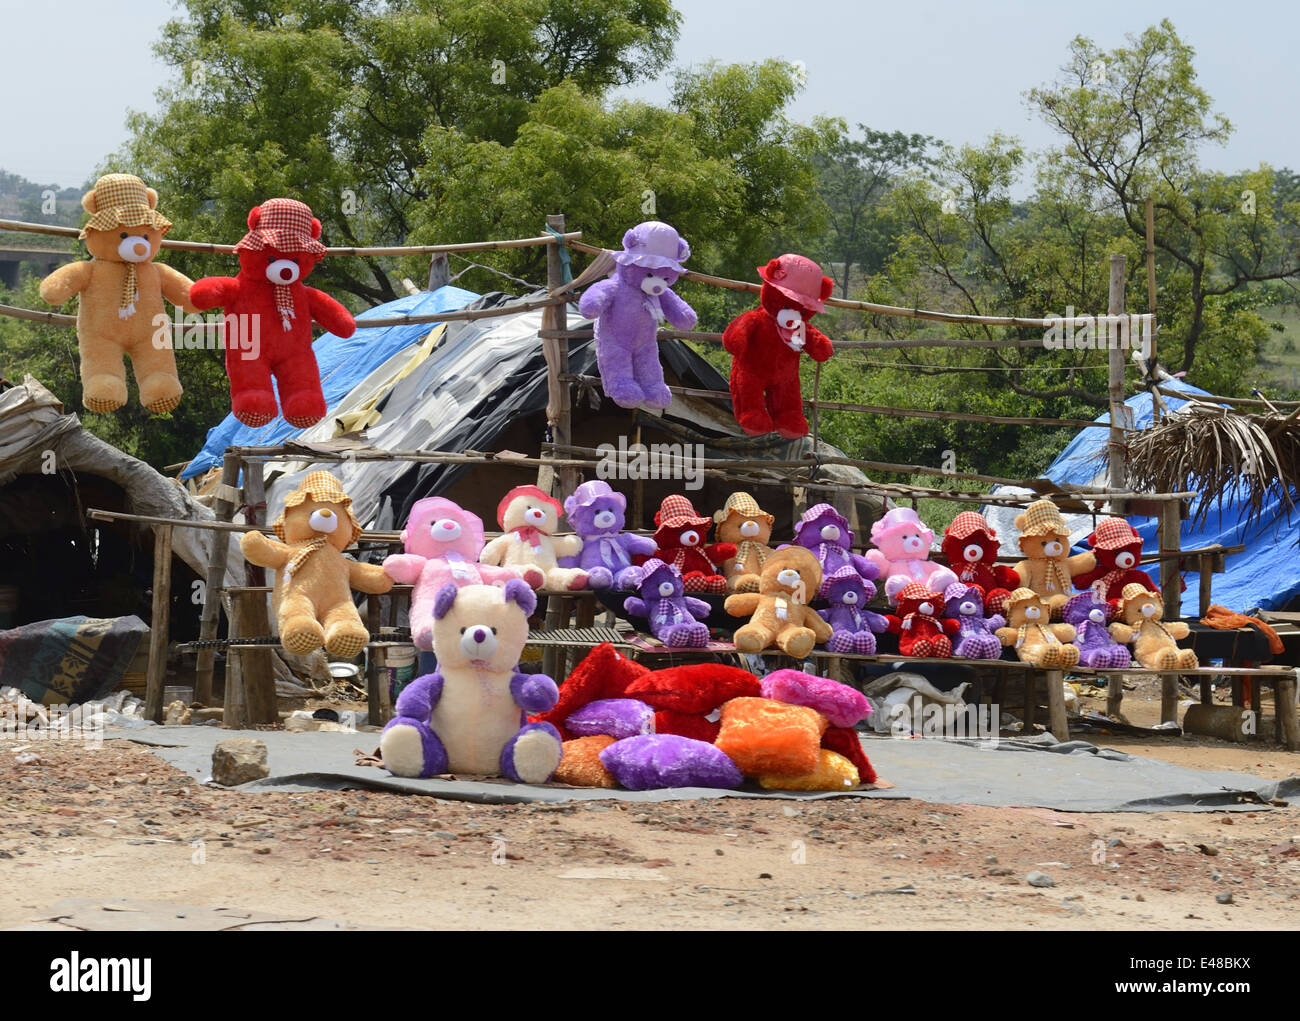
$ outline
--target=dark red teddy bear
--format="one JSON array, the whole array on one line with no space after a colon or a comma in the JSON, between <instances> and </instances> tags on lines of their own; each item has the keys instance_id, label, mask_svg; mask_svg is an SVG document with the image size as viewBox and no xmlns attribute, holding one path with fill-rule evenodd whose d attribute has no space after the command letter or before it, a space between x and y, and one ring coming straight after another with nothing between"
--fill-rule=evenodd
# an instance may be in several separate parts
<instances>
[{"instance_id":1,"label":"dark red teddy bear","mask_svg":"<svg viewBox=\"0 0 1300 1021\"><path fill-rule=\"evenodd\" d=\"M902 655L931 658L950 658L953 651L949 635L956 633L960 627L958 621L939 617L945 606L943 594L928 589L920 582L910 582L899 592L897 613L887 615L889 631L899 635L899 650Z\"/></svg>"},{"instance_id":2,"label":"dark red teddy bear","mask_svg":"<svg viewBox=\"0 0 1300 1021\"><path fill-rule=\"evenodd\" d=\"M654 517L656 528L653 538L658 548L654 556L665 563L675 566L682 575L684 591L690 593L723 593L727 591L727 581L716 566L736 555L737 547L731 543L705 544L713 519L698 514L687 497L675 494L664 498ZM634 558L642 564L649 558L643 555Z\"/></svg>"},{"instance_id":3,"label":"dark red teddy bear","mask_svg":"<svg viewBox=\"0 0 1300 1021\"><path fill-rule=\"evenodd\" d=\"M244 424L256 428L270 423L281 409L287 423L302 429L318 423L327 413L318 367L312 348L312 321L343 339L352 336L356 323L347 309L326 294L303 283L327 249L319 241L321 225L307 205L292 199L274 198L251 210L247 220L250 231L235 247L241 263L238 277L207 277L196 282L190 290L190 302L201 311L222 306L226 313L226 368L230 383L233 415ZM272 387L273 375L279 390L279 408Z\"/></svg>"},{"instance_id":4,"label":"dark red teddy bear","mask_svg":"<svg viewBox=\"0 0 1300 1021\"><path fill-rule=\"evenodd\" d=\"M1103 587L1102 598L1109 602L1119 600L1126 585L1137 582L1147 591L1160 592L1149 575L1137 568L1141 557L1143 540L1130 523L1122 518L1113 517L1102 519L1086 541L1093 551L1098 565L1091 571L1074 576L1075 587L1085 590L1100 583Z\"/></svg>"},{"instance_id":5,"label":"dark red teddy bear","mask_svg":"<svg viewBox=\"0 0 1300 1021\"><path fill-rule=\"evenodd\" d=\"M979 586L985 593L984 607L987 615L1001 613L1003 603L1010 591L1020 587L1020 578L1013 568L995 563L999 547L997 535L983 515L975 511L963 511L957 515L945 531L941 549L951 568L963 584Z\"/></svg>"},{"instance_id":6,"label":"dark red teddy bear","mask_svg":"<svg viewBox=\"0 0 1300 1021\"><path fill-rule=\"evenodd\" d=\"M809 427L803 413L799 371L799 356L805 352L815 361L824 362L833 355L832 341L810 324L810 318L824 310L824 301L833 291L833 281L823 275L817 263L800 255L784 254L757 270L764 282L760 294L761 307L742 314L728 325L722 337L724 349L732 355L730 387L736 421L748 435L763 435L774 431L789 439L808 435Z\"/></svg>"}]
</instances>

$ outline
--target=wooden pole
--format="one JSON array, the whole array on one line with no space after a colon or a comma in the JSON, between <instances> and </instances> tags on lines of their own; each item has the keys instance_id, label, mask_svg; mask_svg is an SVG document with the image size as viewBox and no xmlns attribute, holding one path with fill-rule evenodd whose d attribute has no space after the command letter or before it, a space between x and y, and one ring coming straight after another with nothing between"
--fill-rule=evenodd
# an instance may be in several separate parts
<instances>
[{"instance_id":1,"label":"wooden pole","mask_svg":"<svg viewBox=\"0 0 1300 1021\"><path fill-rule=\"evenodd\" d=\"M239 656L241 660L241 673L247 716L250 724L274 724L279 720L274 677L274 653L270 647L228 650L228 656ZM264 462L250 461L243 464L244 513L248 525L264 525L265 513ZM236 597L240 602L241 623L247 633L257 636L271 634L267 597L264 593L240 593ZM248 586L261 586L267 583L264 569L250 563L247 567L246 579Z\"/></svg>"},{"instance_id":2,"label":"wooden pole","mask_svg":"<svg viewBox=\"0 0 1300 1021\"><path fill-rule=\"evenodd\" d=\"M1155 391L1157 380L1157 340L1158 324L1156 318L1157 301L1156 290L1154 228L1154 206L1153 199L1148 197L1145 204L1145 244L1148 308L1151 319L1151 334L1149 348L1146 352L1147 364L1147 375L1146 382L1153 400L1153 424L1160 421L1163 404Z\"/></svg>"},{"instance_id":3,"label":"wooden pole","mask_svg":"<svg viewBox=\"0 0 1300 1021\"><path fill-rule=\"evenodd\" d=\"M572 441L572 424L571 391L569 383L563 382L559 389L559 402L556 421L552 428L554 443L569 445ZM547 280L549 291L564 287L563 267L559 245L552 245L547 247ZM561 499L572 493L577 485L577 473L575 468L561 468L559 475L559 492L555 491L553 478L551 496ZM558 356L554 365L548 367L558 378L569 375L569 356L568 339L561 337L558 346ZM553 326L558 331L567 331L567 304L559 304L552 307ZM565 214L551 214L546 217L547 227L564 235Z\"/></svg>"},{"instance_id":4,"label":"wooden pole","mask_svg":"<svg viewBox=\"0 0 1300 1021\"><path fill-rule=\"evenodd\" d=\"M1160 560L1161 589L1164 607L1164 617L1168 620L1178 620L1181 616L1181 586L1180 561L1175 557L1167 557ZM1181 534L1182 502L1165 502L1161 508L1158 533L1161 554L1178 553L1181 548Z\"/></svg>"},{"instance_id":5,"label":"wooden pole","mask_svg":"<svg viewBox=\"0 0 1300 1021\"><path fill-rule=\"evenodd\" d=\"M221 598L228 558L228 538L222 534L215 537L212 555L208 567L200 625L200 639L212 639L217 637L221 611ZM237 488L242 458L228 451L224 458L221 479L214 504L214 513L218 521L229 522L233 515L240 493ZM205 706L211 705L215 650L202 648L198 654L195 678L195 701Z\"/></svg>"},{"instance_id":6,"label":"wooden pole","mask_svg":"<svg viewBox=\"0 0 1300 1021\"><path fill-rule=\"evenodd\" d=\"M1125 461L1124 428L1125 415L1124 394L1124 365L1125 352L1120 346L1112 327L1108 348L1108 365L1110 428L1107 452L1109 487L1115 490L1127 489L1127 469ZM1125 307L1125 255L1115 254L1110 257L1108 316L1124 315Z\"/></svg>"},{"instance_id":7,"label":"wooden pole","mask_svg":"<svg viewBox=\"0 0 1300 1021\"><path fill-rule=\"evenodd\" d=\"M172 525L156 525L154 529L154 563L149 658L146 677L145 716L158 724L163 720L163 694L168 646L172 544Z\"/></svg>"}]
</instances>

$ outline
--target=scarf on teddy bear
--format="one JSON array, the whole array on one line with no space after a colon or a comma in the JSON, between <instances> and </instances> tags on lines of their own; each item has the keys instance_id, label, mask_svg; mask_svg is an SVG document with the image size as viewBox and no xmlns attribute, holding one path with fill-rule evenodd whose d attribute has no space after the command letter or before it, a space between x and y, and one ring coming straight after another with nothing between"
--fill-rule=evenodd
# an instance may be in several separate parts
<instances>
[{"instance_id":1,"label":"scarf on teddy bear","mask_svg":"<svg viewBox=\"0 0 1300 1021\"><path fill-rule=\"evenodd\" d=\"M742 566L747 562L747 558L752 555L756 559L758 570L752 573L761 573L761 569L765 563L771 551L768 547L754 540L744 539L738 544L735 559L736 564Z\"/></svg>"},{"instance_id":2,"label":"scarf on teddy bear","mask_svg":"<svg viewBox=\"0 0 1300 1021\"><path fill-rule=\"evenodd\" d=\"M617 542L620 533L615 531L594 534L587 537L587 541L594 540L598 542L601 562L608 567L615 564L620 569L630 566L630 560L621 543Z\"/></svg>"},{"instance_id":3,"label":"scarf on teddy bear","mask_svg":"<svg viewBox=\"0 0 1300 1021\"><path fill-rule=\"evenodd\" d=\"M911 630L916 619L928 622L936 628L941 634L945 633L942 624L936 617L923 614L917 611L908 614L901 625L904 630Z\"/></svg>"},{"instance_id":4,"label":"scarf on teddy bear","mask_svg":"<svg viewBox=\"0 0 1300 1021\"><path fill-rule=\"evenodd\" d=\"M136 268L134 263L124 262L125 274L120 294L118 314L120 319L128 319L136 313L135 301L139 298Z\"/></svg>"},{"instance_id":5,"label":"scarf on teddy bear","mask_svg":"<svg viewBox=\"0 0 1300 1021\"><path fill-rule=\"evenodd\" d=\"M284 570L286 579L291 578L306 562L311 556L326 545L326 538L318 536L296 550L290 559Z\"/></svg>"},{"instance_id":6,"label":"scarf on teddy bear","mask_svg":"<svg viewBox=\"0 0 1300 1021\"><path fill-rule=\"evenodd\" d=\"M1065 565L1060 561L1053 558L1043 557L1034 559L1040 559L1044 562L1046 574L1044 581L1044 587L1046 591L1059 591L1067 594L1073 589L1072 579Z\"/></svg>"},{"instance_id":7,"label":"scarf on teddy bear","mask_svg":"<svg viewBox=\"0 0 1300 1021\"><path fill-rule=\"evenodd\" d=\"M1059 638L1050 630L1045 627L1042 623L1036 622L1027 622L1019 627L1017 631L1017 638L1014 648L1019 649L1023 644L1031 627L1037 628L1043 637L1047 644L1062 644Z\"/></svg>"}]
</instances>

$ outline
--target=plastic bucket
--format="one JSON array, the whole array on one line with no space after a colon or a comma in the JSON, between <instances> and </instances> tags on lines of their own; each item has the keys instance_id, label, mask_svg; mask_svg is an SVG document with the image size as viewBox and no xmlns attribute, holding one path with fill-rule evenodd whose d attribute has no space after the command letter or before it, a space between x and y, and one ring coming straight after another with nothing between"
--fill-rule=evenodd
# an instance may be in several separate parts
<instances>
[{"instance_id":1,"label":"plastic bucket","mask_svg":"<svg viewBox=\"0 0 1300 1021\"><path fill-rule=\"evenodd\" d=\"M394 646L386 650L385 663L380 681L387 684L390 698L390 704L395 705L398 697L403 688L414 679L416 666L416 650L414 646Z\"/></svg>"}]
</instances>

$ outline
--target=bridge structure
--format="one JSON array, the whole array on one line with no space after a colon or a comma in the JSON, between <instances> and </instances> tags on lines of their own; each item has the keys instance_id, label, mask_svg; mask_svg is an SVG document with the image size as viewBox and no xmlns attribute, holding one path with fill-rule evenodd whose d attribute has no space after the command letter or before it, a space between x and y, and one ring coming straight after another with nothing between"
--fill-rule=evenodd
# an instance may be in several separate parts
<instances>
[{"instance_id":1,"label":"bridge structure","mask_svg":"<svg viewBox=\"0 0 1300 1021\"><path fill-rule=\"evenodd\" d=\"M52 271L60 265L81 258L80 253L55 249L0 245L0 286L10 289L17 288L21 268L23 264L28 264L43 276Z\"/></svg>"}]
</instances>

